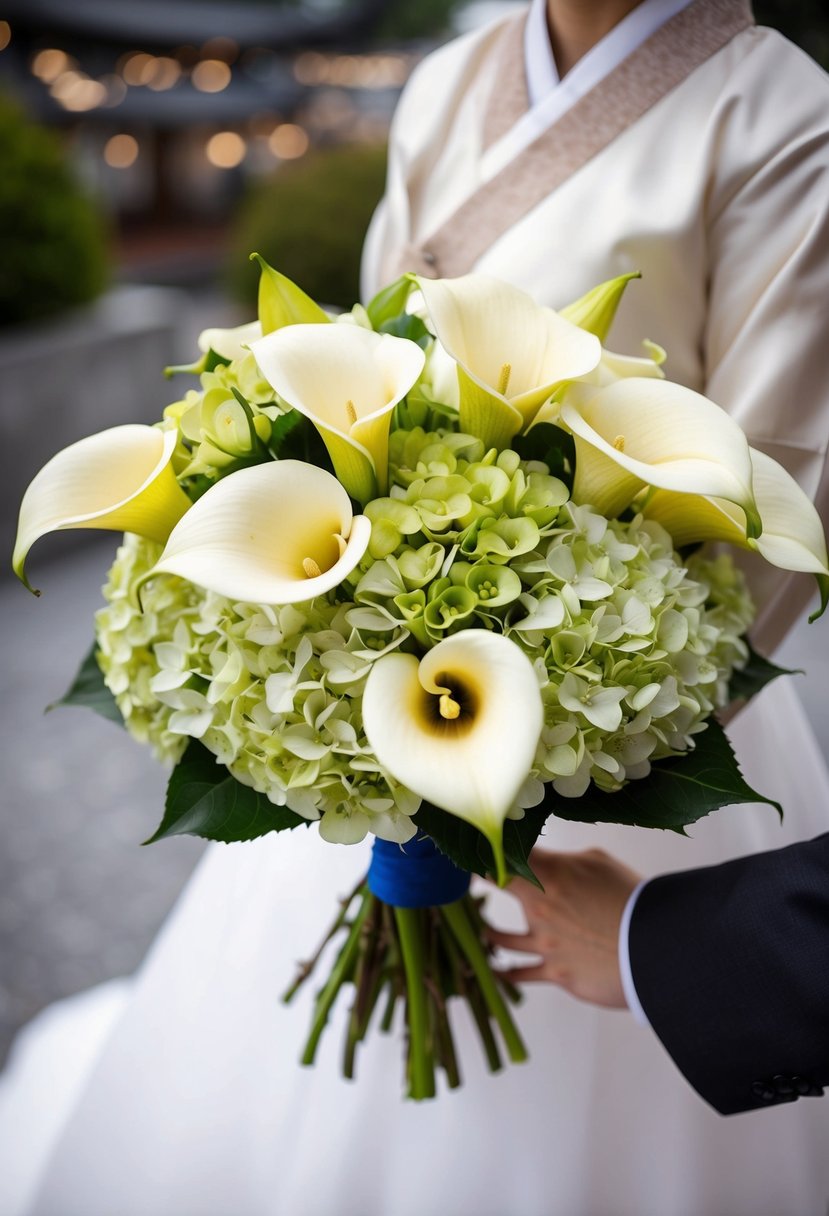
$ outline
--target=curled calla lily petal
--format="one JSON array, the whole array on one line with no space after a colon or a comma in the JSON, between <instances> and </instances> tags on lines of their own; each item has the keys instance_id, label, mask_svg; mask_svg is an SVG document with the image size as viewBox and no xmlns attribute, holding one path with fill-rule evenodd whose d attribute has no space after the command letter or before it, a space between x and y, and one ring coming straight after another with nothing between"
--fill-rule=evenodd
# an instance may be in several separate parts
<instances>
[{"instance_id":1,"label":"curled calla lily petal","mask_svg":"<svg viewBox=\"0 0 829 1216\"><path fill-rule=\"evenodd\" d=\"M745 516L739 507L723 499L684 494L658 489L645 496L642 514L658 521L668 530L677 546L708 540L726 541L744 548L754 548L771 564L786 570L808 572L816 576L821 594L820 615L825 607L829 582L829 560L823 526L814 505L792 476L777 462L763 452L750 448L755 499L762 523L762 533L754 540L747 539Z\"/></svg>"},{"instance_id":2,"label":"curled calla lily petal","mask_svg":"<svg viewBox=\"0 0 829 1216\"><path fill-rule=\"evenodd\" d=\"M354 517L347 492L329 472L301 461L284 460L241 469L217 482L194 504L170 535L164 550L148 578L161 573L174 574L238 602L285 604L307 601L336 587L357 565L370 543L371 523L363 516Z\"/></svg>"},{"instance_id":3,"label":"curled calla lily petal","mask_svg":"<svg viewBox=\"0 0 829 1216\"><path fill-rule=\"evenodd\" d=\"M623 294L630 280L641 278L641 273L636 271L623 274L596 286L577 300L561 309L559 315L595 335L603 342L607 337Z\"/></svg>"},{"instance_id":4,"label":"curled calla lily petal","mask_svg":"<svg viewBox=\"0 0 829 1216\"><path fill-rule=\"evenodd\" d=\"M262 327L260 322L256 320L233 328L210 328L202 331L198 338L198 349L205 354L212 350L223 359L230 361L243 358L250 348L252 342L262 337Z\"/></svg>"},{"instance_id":5,"label":"curled calla lily petal","mask_svg":"<svg viewBox=\"0 0 829 1216\"><path fill-rule=\"evenodd\" d=\"M416 382L423 368L424 352L412 341L348 325L317 326L296 324L271 333L253 345L253 352L262 373L282 399L314 422L327 447L339 479L353 497L364 503L385 492L388 478L388 437L392 410Z\"/></svg>"},{"instance_id":6,"label":"curled calla lily petal","mask_svg":"<svg viewBox=\"0 0 829 1216\"><path fill-rule=\"evenodd\" d=\"M739 505L745 513L749 536L758 536L762 528L752 492L752 470L748 443L742 430L723 410L698 393L671 382L652 379L628 378L613 383L582 403L563 403L559 420L573 433L576 447L576 468L572 500L589 504L608 517L616 516L628 506L645 484L671 490L724 498Z\"/></svg>"},{"instance_id":7,"label":"curled calla lily petal","mask_svg":"<svg viewBox=\"0 0 829 1216\"><path fill-rule=\"evenodd\" d=\"M173 527L192 504L178 485L170 463L177 443L177 431L135 424L115 427L78 441L57 454L37 474L25 492L21 505L13 559L13 571L32 590L23 570L29 550L38 538L57 530L87 528L133 532L164 544Z\"/></svg>"},{"instance_id":8,"label":"curled calla lily petal","mask_svg":"<svg viewBox=\"0 0 829 1216\"><path fill-rule=\"evenodd\" d=\"M450 280L418 280L436 338L458 364L461 430L481 437L487 445L504 448L515 434L527 427L541 406L560 383L590 372L598 363L602 349L598 338L548 308L537 305L528 294L499 280L483 275L473 274Z\"/></svg>"},{"instance_id":9,"label":"curled calla lily petal","mask_svg":"<svg viewBox=\"0 0 829 1216\"><path fill-rule=\"evenodd\" d=\"M419 661L414 655L391 653L374 663L365 685L362 710L366 736L381 765L400 783L429 801L477 827L492 844L499 882L505 882L502 833L503 822L531 768L543 724L542 698L532 664L520 648L502 635L468 628L438 643Z\"/></svg>"},{"instance_id":10,"label":"curled calla lily petal","mask_svg":"<svg viewBox=\"0 0 829 1216\"><path fill-rule=\"evenodd\" d=\"M533 425L545 422L556 423L560 415L562 404L567 403L578 407L582 406L600 390L620 380L633 377L642 378L665 379L661 366L666 356L664 350L652 343L645 342L644 346L648 353L644 356L626 356L603 349L598 366L586 375L568 383L553 396L536 414Z\"/></svg>"}]
</instances>

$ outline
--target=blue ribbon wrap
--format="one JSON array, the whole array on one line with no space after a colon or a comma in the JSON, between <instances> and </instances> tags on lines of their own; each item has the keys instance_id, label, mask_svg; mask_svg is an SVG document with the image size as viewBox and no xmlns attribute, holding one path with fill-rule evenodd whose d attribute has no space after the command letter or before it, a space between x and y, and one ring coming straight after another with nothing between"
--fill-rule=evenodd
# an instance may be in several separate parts
<instances>
[{"instance_id":1,"label":"blue ribbon wrap","mask_svg":"<svg viewBox=\"0 0 829 1216\"><path fill-rule=\"evenodd\" d=\"M370 890L377 898L390 905L403 908L417 908L442 905L454 902L464 896L469 888L471 875L458 867L447 857L439 851L430 838L420 832L403 845L375 838L367 882Z\"/></svg>"}]
</instances>

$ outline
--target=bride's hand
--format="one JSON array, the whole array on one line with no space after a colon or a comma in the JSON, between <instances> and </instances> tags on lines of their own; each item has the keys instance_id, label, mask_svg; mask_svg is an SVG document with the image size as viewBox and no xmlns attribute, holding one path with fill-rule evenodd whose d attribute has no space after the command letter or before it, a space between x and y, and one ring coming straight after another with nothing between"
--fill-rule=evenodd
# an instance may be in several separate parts
<instances>
[{"instance_id":1,"label":"bride's hand","mask_svg":"<svg viewBox=\"0 0 829 1216\"><path fill-rule=\"evenodd\" d=\"M540 956L540 962L512 966L503 973L511 982L546 981L557 984L582 1000L606 1007L626 1008L619 966L618 951L619 928L626 902L640 879L637 874L598 848L579 853L552 853L535 849L530 862L544 887L544 892L520 878L511 883L510 891L521 901L528 925L526 934L490 931L492 942L504 948Z\"/></svg>"}]
</instances>

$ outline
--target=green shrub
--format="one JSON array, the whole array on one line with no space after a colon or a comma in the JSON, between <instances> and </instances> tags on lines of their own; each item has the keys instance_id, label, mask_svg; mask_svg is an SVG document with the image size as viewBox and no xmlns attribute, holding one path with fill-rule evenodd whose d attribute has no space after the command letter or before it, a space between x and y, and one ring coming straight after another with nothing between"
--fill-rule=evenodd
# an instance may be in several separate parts
<instances>
[{"instance_id":1,"label":"green shrub","mask_svg":"<svg viewBox=\"0 0 829 1216\"><path fill-rule=\"evenodd\" d=\"M325 304L348 308L359 298L359 268L362 243L373 212L384 191L386 147L356 144L315 151L300 160L283 165L273 176L255 188L241 207L231 243L232 258L229 275L232 292L251 307L255 304L259 273L248 262L249 253L256 250L272 265L299 284L313 298Z\"/></svg>"},{"instance_id":2,"label":"green shrub","mask_svg":"<svg viewBox=\"0 0 829 1216\"><path fill-rule=\"evenodd\" d=\"M16 104L0 96L0 325L30 322L92 299L106 284L108 255L101 217L75 181L56 136L26 119Z\"/></svg>"}]
</instances>

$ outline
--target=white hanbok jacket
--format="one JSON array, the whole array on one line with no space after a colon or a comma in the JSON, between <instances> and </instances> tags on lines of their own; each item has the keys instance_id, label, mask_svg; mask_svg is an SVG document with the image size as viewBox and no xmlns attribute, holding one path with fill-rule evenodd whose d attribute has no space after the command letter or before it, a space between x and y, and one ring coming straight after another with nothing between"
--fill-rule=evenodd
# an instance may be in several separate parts
<instances>
[{"instance_id":1,"label":"white hanbok jacket","mask_svg":"<svg viewBox=\"0 0 829 1216\"><path fill-rule=\"evenodd\" d=\"M646 338L667 349L666 375L708 395L738 419L753 445L766 451L793 473L829 520L829 480L826 474L829 402L829 80L813 61L772 30L756 28L745 0L695 0L666 23L544 130L542 104L528 113L522 13L446 45L419 65L407 87L393 123L387 193L369 232L364 261L364 291L369 294L404 270L445 278L476 270L509 279L549 306L561 307L596 283L623 272L639 269L644 277L629 288L610 338L611 347L635 355ZM757 563L752 570L753 587L762 607L754 638L768 652L814 593L810 579L786 579Z\"/></svg>"}]
</instances>

